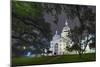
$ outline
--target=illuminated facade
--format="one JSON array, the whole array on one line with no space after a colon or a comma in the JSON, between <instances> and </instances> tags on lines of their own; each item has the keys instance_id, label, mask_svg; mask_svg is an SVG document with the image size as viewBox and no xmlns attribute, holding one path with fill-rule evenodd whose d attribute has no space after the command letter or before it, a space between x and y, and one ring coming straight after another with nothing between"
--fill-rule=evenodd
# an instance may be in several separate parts
<instances>
[{"instance_id":1,"label":"illuminated facade","mask_svg":"<svg viewBox=\"0 0 100 67\"><path fill-rule=\"evenodd\" d=\"M66 21L65 26L62 30L61 35L58 35L58 34L57 30L51 41L50 42L50 51L52 51L52 55L58 55L71 54L78 54L78 52L74 50L74 51L69 52L66 47L71 47L74 43L71 39L70 37L69 39L70 32L71 34L70 29L68 25ZM95 51L95 49L90 49L88 44L87 46L84 53L94 53ZM83 46L80 48L84 48L84 44ZM84 39L83 41L85 41Z\"/></svg>"},{"instance_id":2,"label":"illuminated facade","mask_svg":"<svg viewBox=\"0 0 100 67\"><path fill-rule=\"evenodd\" d=\"M62 31L61 35L58 35L58 34L57 30L55 34L53 37L51 42L50 43L50 51L52 51L52 55L62 55L68 53L68 50L67 52L66 47L71 47L73 43L71 39L68 37L70 34L70 29L66 21L65 26Z\"/></svg>"}]
</instances>

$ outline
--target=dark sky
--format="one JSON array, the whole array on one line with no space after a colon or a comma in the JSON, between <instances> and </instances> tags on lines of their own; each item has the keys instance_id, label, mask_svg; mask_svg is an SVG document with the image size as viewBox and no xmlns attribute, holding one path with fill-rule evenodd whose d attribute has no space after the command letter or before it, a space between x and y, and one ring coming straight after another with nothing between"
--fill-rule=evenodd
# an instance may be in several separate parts
<instances>
[{"instance_id":1,"label":"dark sky","mask_svg":"<svg viewBox=\"0 0 100 67\"><path fill-rule=\"evenodd\" d=\"M59 19L58 20L59 31L58 29L59 34L60 34L62 30L65 25L66 19L67 21L69 26L72 30L75 26L80 26L80 21L79 23L78 17L76 17L73 19L67 19L66 13L62 10L61 14L58 15ZM54 36L56 29L57 31L57 27L56 24L53 23L55 19L53 15L52 17L52 15L45 12L42 14L44 14L44 18L47 23L48 21L51 25L51 29L53 33ZM92 11L95 12L96 12L96 8L93 6L89 6L87 7L92 8Z\"/></svg>"},{"instance_id":2,"label":"dark sky","mask_svg":"<svg viewBox=\"0 0 100 67\"><path fill-rule=\"evenodd\" d=\"M66 15L63 11L59 16L58 24L59 28L58 32L61 33L62 30L65 25L66 20L67 21L70 28L74 28L74 26L79 26L80 25L79 21L77 17L74 19L73 20L67 19ZM53 23L54 19L53 16L49 15L45 13L44 15L45 21L50 23L51 25L51 30L53 31L53 35L57 29L56 24Z\"/></svg>"}]
</instances>

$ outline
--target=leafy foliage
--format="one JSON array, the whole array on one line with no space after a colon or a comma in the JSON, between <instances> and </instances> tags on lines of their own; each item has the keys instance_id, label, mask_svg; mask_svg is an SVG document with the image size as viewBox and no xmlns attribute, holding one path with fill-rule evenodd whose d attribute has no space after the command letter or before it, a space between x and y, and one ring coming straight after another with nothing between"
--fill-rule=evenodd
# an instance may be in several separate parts
<instances>
[{"instance_id":1,"label":"leafy foliage","mask_svg":"<svg viewBox=\"0 0 100 67\"><path fill-rule=\"evenodd\" d=\"M34 3L34 4L30 2L29 3L28 5L27 2L14 1L13 0L12 5L13 12L17 14L18 15L23 16L21 17L29 16L33 18L38 17L38 15L40 15L41 8L39 4Z\"/></svg>"},{"instance_id":2,"label":"leafy foliage","mask_svg":"<svg viewBox=\"0 0 100 67\"><path fill-rule=\"evenodd\" d=\"M12 4L12 49L13 53L17 54L17 55L21 55L26 52L28 51L26 50L30 51L29 47L30 48L31 46L35 49L31 52L35 53L36 51L37 53L41 52L41 49L48 48L49 44L49 41L51 37L51 33L50 24L44 21L43 17L42 16L42 9L41 4L37 3L25 2L17 1L13 1ZM20 54L18 54L17 53L18 50ZM27 48L24 48L25 47Z\"/></svg>"}]
</instances>

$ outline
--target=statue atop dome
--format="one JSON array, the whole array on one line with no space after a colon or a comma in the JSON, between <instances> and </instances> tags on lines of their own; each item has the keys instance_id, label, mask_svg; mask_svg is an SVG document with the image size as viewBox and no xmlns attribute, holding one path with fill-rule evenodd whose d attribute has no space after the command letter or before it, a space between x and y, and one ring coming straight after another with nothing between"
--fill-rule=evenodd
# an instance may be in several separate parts
<instances>
[{"instance_id":1,"label":"statue atop dome","mask_svg":"<svg viewBox=\"0 0 100 67\"><path fill-rule=\"evenodd\" d=\"M65 24L67 27L68 23L67 20L66 20Z\"/></svg>"},{"instance_id":2,"label":"statue atop dome","mask_svg":"<svg viewBox=\"0 0 100 67\"><path fill-rule=\"evenodd\" d=\"M58 31L56 29L56 35L58 35Z\"/></svg>"}]
</instances>

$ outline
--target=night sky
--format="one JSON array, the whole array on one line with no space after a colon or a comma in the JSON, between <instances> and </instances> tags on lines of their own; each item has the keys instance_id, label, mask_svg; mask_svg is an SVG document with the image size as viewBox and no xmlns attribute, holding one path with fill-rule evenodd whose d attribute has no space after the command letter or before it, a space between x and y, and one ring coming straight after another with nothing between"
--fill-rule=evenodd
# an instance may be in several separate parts
<instances>
[{"instance_id":1,"label":"night sky","mask_svg":"<svg viewBox=\"0 0 100 67\"><path fill-rule=\"evenodd\" d=\"M68 23L68 26L72 29L76 26L78 26L79 28L80 24L79 20L77 16L73 19L68 19L66 14L62 8L61 14L58 15L59 18L57 23L58 23L59 28L58 31L59 35L60 34L62 30L65 25L66 19ZM45 21L51 24L52 35L53 34L54 36L56 29L57 31L57 27L56 24L53 23L55 19L52 15L45 12L43 12L44 17ZM96 7L94 6L92 6L86 5L90 8L92 8L92 11L95 12L96 12ZM50 4L51 6L53 5L51 4ZM55 12L54 10L53 12ZM60 5L60 4L59 3L59 5ZM94 21L94 23L95 23L95 22Z\"/></svg>"}]
</instances>

